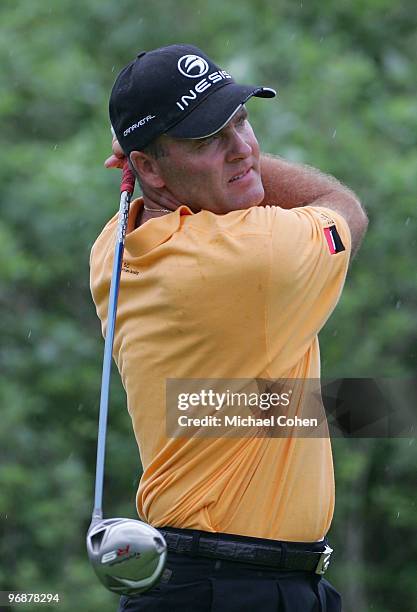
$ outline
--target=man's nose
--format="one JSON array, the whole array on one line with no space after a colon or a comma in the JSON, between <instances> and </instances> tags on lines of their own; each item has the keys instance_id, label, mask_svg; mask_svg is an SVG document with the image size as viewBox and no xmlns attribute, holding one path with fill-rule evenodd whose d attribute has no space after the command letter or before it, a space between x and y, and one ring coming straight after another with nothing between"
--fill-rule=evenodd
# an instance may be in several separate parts
<instances>
[{"instance_id":1,"label":"man's nose","mask_svg":"<svg viewBox=\"0 0 417 612\"><path fill-rule=\"evenodd\" d=\"M227 161L232 161L236 159L243 159L247 157L252 153L252 149L245 136L237 131L233 131L229 136L229 145L227 157Z\"/></svg>"}]
</instances>

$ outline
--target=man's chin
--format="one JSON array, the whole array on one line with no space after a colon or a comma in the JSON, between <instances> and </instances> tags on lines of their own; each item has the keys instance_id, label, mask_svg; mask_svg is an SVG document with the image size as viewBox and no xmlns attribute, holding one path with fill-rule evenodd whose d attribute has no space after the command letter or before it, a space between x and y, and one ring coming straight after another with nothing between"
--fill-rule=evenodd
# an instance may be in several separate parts
<instances>
[{"instance_id":1,"label":"man's chin","mask_svg":"<svg viewBox=\"0 0 417 612\"><path fill-rule=\"evenodd\" d=\"M197 212L200 210L206 210L218 214L226 214L233 211L240 210L245 210L260 205L264 199L264 189L262 183L260 182L256 185L254 185L238 194L231 194L226 200L224 197L220 200L213 197L213 202L217 203L214 207L210 202L208 205L202 204L195 206L188 204L193 212Z\"/></svg>"},{"instance_id":2,"label":"man's chin","mask_svg":"<svg viewBox=\"0 0 417 612\"><path fill-rule=\"evenodd\" d=\"M264 190L262 184L260 186L256 186L249 190L240 197L233 198L230 202L230 210L242 210L257 206L263 202L264 198Z\"/></svg>"}]
</instances>

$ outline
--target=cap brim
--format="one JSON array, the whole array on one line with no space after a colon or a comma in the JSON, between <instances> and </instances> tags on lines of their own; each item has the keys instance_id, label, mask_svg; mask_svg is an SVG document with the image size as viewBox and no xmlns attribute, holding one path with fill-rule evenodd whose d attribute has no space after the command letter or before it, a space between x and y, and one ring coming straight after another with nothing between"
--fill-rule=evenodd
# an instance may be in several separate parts
<instances>
[{"instance_id":1,"label":"cap brim","mask_svg":"<svg viewBox=\"0 0 417 612\"><path fill-rule=\"evenodd\" d=\"M253 96L257 97L270 98L275 97L276 91L271 88L240 85L233 83L230 83L218 89L206 98L190 113L182 120L166 132L169 135L176 138L193 139L204 138L216 133L225 126L244 103Z\"/></svg>"}]
</instances>

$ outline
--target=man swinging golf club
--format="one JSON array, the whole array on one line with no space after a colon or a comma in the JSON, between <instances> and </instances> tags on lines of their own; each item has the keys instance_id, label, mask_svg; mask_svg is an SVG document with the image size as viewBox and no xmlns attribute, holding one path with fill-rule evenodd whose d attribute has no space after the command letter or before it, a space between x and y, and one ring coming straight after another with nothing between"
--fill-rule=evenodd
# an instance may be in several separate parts
<instances>
[{"instance_id":1,"label":"man swinging golf club","mask_svg":"<svg viewBox=\"0 0 417 612\"><path fill-rule=\"evenodd\" d=\"M368 221L356 196L335 179L309 167L262 154L248 118L246 103L253 97L272 98L276 93L269 88L236 84L230 74L193 45L174 45L139 54L117 77L110 97L110 117L116 136L107 166L121 166L127 157L144 194L132 202L128 218L113 351L127 395L128 406L144 470L137 494L138 516L158 530L167 544L167 563L160 582L142 594L121 596L119 611L162 610L249 612L341 610L340 596L323 577L331 553L326 537L333 515L334 487L331 449L329 437L211 436L169 436L166 430L168 379L296 379L301 382L320 377L318 334L338 302L352 254L357 251ZM91 257L91 287L98 314L105 330L117 218L110 219L93 247Z\"/></svg>"}]
</instances>

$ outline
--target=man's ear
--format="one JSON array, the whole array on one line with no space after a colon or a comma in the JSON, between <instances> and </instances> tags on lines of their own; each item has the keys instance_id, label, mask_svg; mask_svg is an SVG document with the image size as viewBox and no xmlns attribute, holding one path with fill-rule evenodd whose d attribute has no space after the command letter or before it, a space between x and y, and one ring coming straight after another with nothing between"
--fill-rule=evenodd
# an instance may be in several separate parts
<instances>
[{"instance_id":1,"label":"man's ear","mask_svg":"<svg viewBox=\"0 0 417 612\"><path fill-rule=\"evenodd\" d=\"M165 183L161 175L158 161L151 156L141 151L132 151L129 156L132 164L138 173L141 180L146 184L154 188L161 188L165 186Z\"/></svg>"}]
</instances>

